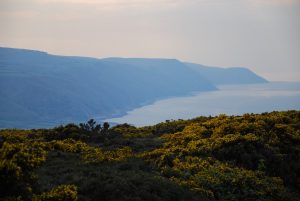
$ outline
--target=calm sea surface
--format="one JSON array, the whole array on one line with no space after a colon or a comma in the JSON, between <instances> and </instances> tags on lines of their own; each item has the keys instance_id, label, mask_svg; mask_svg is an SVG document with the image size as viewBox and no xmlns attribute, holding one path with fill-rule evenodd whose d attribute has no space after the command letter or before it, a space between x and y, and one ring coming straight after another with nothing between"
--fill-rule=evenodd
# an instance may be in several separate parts
<instances>
[{"instance_id":1,"label":"calm sea surface","mask_svg":"<svg viewBox=\"0 0 300 201\"><path fill-rule=\"evenodd\" d=\"M217 114L237 115L247 113L258 113L276 110L300 110L300 83L275 82L264 84L242 85L236 85L218 86L219 90L218 91L194 93L194 95L182 97L170 98L158 101L152 104L135 109L129 112L124 116L119 118L107 119L105 121L120 123L128 123L137 126L151 125L157 123L167 120L176 119L188 119L200 116L219 115Z\"/></svg>"}]
</instances>

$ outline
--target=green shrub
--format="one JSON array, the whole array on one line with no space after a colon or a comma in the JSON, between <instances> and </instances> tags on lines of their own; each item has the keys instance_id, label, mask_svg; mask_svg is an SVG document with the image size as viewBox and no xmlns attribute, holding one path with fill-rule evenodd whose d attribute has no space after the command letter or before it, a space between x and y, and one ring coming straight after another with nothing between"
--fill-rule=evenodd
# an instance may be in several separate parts
<instances>
[{"instance_id":1,"label":"green shrub","mask_svg":"<svg viewBox=\"0 0 300 201\"><path fill-rule=\"evenodd\" d=\"M36 196L33 197L33 201L76 201L78 200L77 191L77 187L74 185L61 185L57 187L48 192L44 192L40 195Z\"/></svg>"}]
</instances>

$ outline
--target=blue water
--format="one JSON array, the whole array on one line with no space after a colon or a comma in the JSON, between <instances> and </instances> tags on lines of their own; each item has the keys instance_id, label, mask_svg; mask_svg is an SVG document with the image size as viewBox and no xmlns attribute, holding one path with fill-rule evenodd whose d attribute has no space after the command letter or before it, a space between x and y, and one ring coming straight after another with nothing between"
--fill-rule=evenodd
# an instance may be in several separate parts
<instances>
[{"instance_id":1,"label":"blue water","mask_svg":"<svg viewBox=\"0 0 300 201\"><path fill-rule=\"evenodd\" d=\"M120 123L127 123L139 126L152 125L166 120L177 119L188 119L200 116L205 116L222 114L233 115L238 115L246 113L257 113L273 111L292 110L300 110L300 83L298 82L293 83L285 82L272 82L265 84L241 85L236 85L218 86L219 90L210 92L195 92L194 95L186 97L179 97L160 100L152 104L137 108L129 112L124 116L119 118L107 119L105 121Z\"/></svg>"}]
</instances>

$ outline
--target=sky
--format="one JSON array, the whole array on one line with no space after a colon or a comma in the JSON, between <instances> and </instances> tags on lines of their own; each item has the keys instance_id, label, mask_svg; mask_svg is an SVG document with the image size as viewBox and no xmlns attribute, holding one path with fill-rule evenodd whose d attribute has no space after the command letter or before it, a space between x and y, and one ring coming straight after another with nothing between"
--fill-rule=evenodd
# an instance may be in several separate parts
<instances>
[{"instance_id":1,"label":"sky","mask_svg":"<svg viewBox=\"0 0 300 201\"><path fill-rule=\"evenodd\" d=\"M41 50L52 54L85 56L101 58L108 57L124 57L171 58L213 66L228 67L246 67L269 80L274 81L300 81L300 0L0 0L0 46Z\"/></svg>"}]
</instances>

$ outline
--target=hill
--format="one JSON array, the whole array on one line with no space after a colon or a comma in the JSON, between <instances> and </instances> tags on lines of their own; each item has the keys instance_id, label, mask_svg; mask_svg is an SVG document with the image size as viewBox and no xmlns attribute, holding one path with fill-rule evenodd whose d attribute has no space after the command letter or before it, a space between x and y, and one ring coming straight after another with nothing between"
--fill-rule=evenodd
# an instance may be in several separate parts
<instances>
[{"instance_id":1,"label":"hill","mask_svg":"<svg viewBox=\"0 0 300 201\"><path fill-rule=\"evenodd\" d=\"M77 200L130 201L197 201L202 200L219 201L252 200L273 201L298 201L300 197L299 185L300 171L300 111L287 111L256 114L245 114L241 116L231 116L221 115L214 117L200 117L190 120L168 121L152 126L138 128L127 124L120 125L110 128L108 124L98 125L93 120L79 125L71 124L50 129L18 130L0 130L0 200L26 200L45 201L56 200L73 201Z\"/></svg>"},{"instance_id":2,"label":"hill","mask_svg":"<svg viewBox=\"0 0 300 201\"><path fill-rule=\"evenodd\" d=\"M22 128L47 127L70 122L80 122L90 118L103 119L119 116L132 109L162 98L187 95L195 91L204 91L217 90L215 80L188 67L183 63L174 59L137 59L113 58L99 59L82 57L58 56L39 51L8 48L0 48L0 128ZM254 82L261 80L249 70L243 70L243 77L249 75ZM235 70L232 76L241 76Z\"/></svg>"},{"instance_id":3,"label":"hill","mask_svg":"<svg viewBox=\"0 0 300 201\"><path fill-rule=\"evenodd\" d=\"M187 66L202 76L216 85L220 85L239 84L248 84L263 83L267 83L268 81L248 69L240 67L223 68L217 67L213 67L201 65L202 64L185 63L186 65Z\"/></svg>"}]
</instances>

